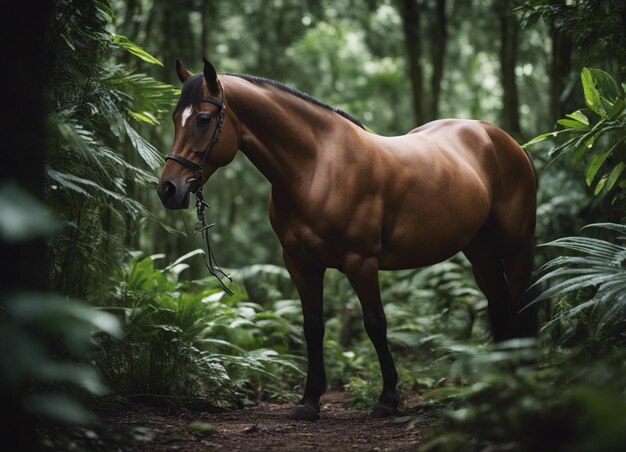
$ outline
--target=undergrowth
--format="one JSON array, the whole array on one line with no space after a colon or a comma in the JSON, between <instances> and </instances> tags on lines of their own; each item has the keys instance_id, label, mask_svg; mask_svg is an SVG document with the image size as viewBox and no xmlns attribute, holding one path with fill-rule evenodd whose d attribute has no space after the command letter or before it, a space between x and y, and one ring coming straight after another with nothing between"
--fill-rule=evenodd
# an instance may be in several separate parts
<instances>
[{"instance_id":1,"label":"undergrowth","mask_svg":"<svg viewBox=\"0 0 626 452\"><path fill-rule=\"evenodd\" d=\"M303 357L292 354L299 351L302 341L298 326L297 300L277 300L267 309L248 299L246 291L236 286L232 297L217 288L211 288L212 281L188 281L179 277L187 265L182 261L196 253L191 253L163 268L156 268L155 263L162 255L133 260L119 269L111 281L112 297L102 301L103 308L118 315L124 330L124 336L121 340L101 339L97 366L107 382L116 392L123 394L156 394L208 397L215 404L225 406L239 405L259 397L293 399L293 387L302 377Z\"/></svg>"}]
</instances>

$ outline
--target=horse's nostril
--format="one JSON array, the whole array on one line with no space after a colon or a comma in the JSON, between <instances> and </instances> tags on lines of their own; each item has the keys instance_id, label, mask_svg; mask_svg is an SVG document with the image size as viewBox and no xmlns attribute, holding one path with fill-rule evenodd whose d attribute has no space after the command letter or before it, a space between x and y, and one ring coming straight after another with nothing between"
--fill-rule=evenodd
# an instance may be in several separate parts
<instances>
[{"instance_id":1,"label":"horse's nostril","mask_svg":"<svg viewBox=\"0 0 626 452\"><path fill-rule=\"evenodd\" d=\"M169 181L164 183L163 192L165 196L170 198L174 196L176 192L176 188L175 184Z\"/></svg>"}]
</instances>

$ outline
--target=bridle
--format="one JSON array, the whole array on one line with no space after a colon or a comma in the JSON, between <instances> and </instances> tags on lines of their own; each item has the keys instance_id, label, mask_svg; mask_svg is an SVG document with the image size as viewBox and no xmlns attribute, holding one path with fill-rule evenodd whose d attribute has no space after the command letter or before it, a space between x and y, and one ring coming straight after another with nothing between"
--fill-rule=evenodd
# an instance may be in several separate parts
<instances>
[{"instance_id":1,"label":"bridle","mask_svg":"<svg viewBox=\"0 0 626 452\"><path fill-rule=\"evenodd\" d=\"M218 142L222 129L225 118L225 91L223 85L219 83L221 91L221 99L210 96L201 96L199 101L210 103L218 107L217 118L217 123L210 141L203 155L202 160L198 163L179 155L171 153L166 156L164 160L173 160L193 170L195 174L194 184L191 189L196 198L196 209L197 217L201 224L199 229L195 230L193 234L202 234L206 245L207 251L205 257L205 264L210 273L218 280L225 292L229 295L233 295L232 291L223 281L220 275L230 280L230 276L223 271L217 263L211 248L208 236L208 229L214 226L214 223L207 224L204 211L209 205L203 200L202 189L202 173L205 166L210 160L210 155L214 145Z\"/></svg>"},{"instance_id":2,"label":"bridle","mask_svg":"<svg viewBox=\"0 0 626 452\"><path fill-rule=\"evenodd\" d=\"M202 186L202 173L205 166L209 161L209 159L213 146L218 142L222 129L225 118L225 111L226 107L225 102L225 93L223 85L219 82L221 90L221 98L222 99L210 96L201 96L199 101L210 103L218 107L217 119L217 123L210 141L203 155L201 162L197 163L191 160L179 155L171 153L166 156L164 160L173 160L193 170L195 174L194 184L196 188L191 190L194 194L201 190Z\"/></svg>"}]
</instances>

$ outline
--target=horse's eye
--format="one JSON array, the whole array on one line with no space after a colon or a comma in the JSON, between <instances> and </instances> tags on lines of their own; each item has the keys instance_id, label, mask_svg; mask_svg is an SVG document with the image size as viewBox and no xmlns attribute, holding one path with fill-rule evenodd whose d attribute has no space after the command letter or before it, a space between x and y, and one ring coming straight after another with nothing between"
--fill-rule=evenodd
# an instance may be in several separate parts
<instances>
[{"instance_id":1,"label":"horse's eye","mask_svg":"<svg viewBox=\"0 0 626 452\"><path fill-rule=\"evenodd\" d=\"M197 125L200 127L205 127L209 125L211 121L211 117L208 115L199 115L197 119Z\"/></svg>"}]
</instances>

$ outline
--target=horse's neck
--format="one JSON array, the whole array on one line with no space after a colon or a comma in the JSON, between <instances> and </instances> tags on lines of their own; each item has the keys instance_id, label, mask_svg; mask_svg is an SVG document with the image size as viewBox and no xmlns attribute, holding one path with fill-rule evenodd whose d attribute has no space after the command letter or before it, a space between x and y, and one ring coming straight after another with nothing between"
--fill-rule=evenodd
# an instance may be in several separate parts
<instances>
[{"instance_id":1,"label":"horse's neck","mask_svg":"<svg viewBox=\"0 0 626 452\"><path fill-rule=\"evenodd\" d=\"M233 111L239 123L241 138L240 148L253 164L259 169L275 188L283 187L289 189L312 175L314 166L325 148L324 143L336 125L335 114L274 87L268 86L259 86L235 77L228 77L225 84L228 105Z\"/></svg>"}]
</instances>

